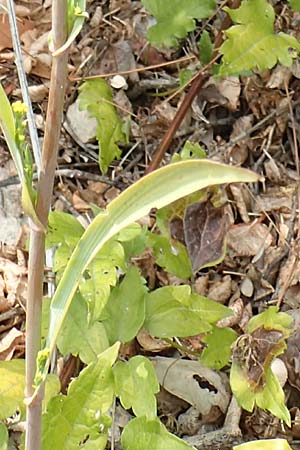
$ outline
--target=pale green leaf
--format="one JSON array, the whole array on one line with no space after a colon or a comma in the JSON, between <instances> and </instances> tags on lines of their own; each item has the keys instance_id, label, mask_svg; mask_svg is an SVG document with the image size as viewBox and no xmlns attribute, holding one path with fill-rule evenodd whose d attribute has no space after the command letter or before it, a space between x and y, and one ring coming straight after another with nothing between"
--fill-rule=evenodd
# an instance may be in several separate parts
<instances>
[{"instance_id":1,"label":"pale green leaf","mask_svg":"<svg viewBox=\"0 0 300 450\"><path fill-rule=\"evenodd\" d=\"M102 322L105 328L111 344L118 340L124 343L133 339L141 328L145 317L145 302L144 297L146 292L145 281L140 275L136 267L131 267L118 287L114 288L107 304L103 312L104 320Z\"/></svg>"},{"instance_id":2,"label":"pale green leaf","mask_svg":"<svg viewBox=\"0 0 300 450\"><path fill-rule=\"evenodd\" d=\"M116 393L125 409L131 408L136 416L142 416L144 415L149 418L155 418L157 413L156 408L156 399L155 394L159 392L159 384L153 366L149 360L142 356L135 356L125 363L120 361L113 368L116 386Z\"/></svg>"},{"instance_id":3,"label":"pale green leaf","mask_svg":"<svg viewBox=\"0 0 300 450\"><path fill-rule=\"evenodd\" d=\"M266 371L265 378L265 385L263 389L255 394L255 400L258 407L269 411L275 416L284 421L288 427L291 427L291 419L289 411L285 404L285 397L284 392L281 386L277 377L272 372L271 367Z\"/></svg>"},{"instance_id":4,"label":"pale green leaf","mask_svg":"<svg viewBox=\"0 0 300 450\"><path fill-rule=\"evenodd\" d=\"M234 450L292 450L287 441L286 440L277 438L278 439L272 439L264 440L262 439L249 442L236 446L233 447Z\"/></svg>"},{"instance_id":5,"label":"pale green leaf","mask_svg":"<svg viewBox=\"0 0 300 450\"><path fill-rule=\"evenodd\" d=\"M275 15L272 5L266 0L244 0L238 9L234 9L224 8L228 13L233 21L239 23L225 31L227 38L220 48L220 52L223 56L219 74L221 76L225 76L233 74L238 74L256 68L260 70L273 68L278 62L286 66L290 66L296 56L300 48L300 44L294 37L284 33L274 34L274 25Z\"/></svg>"},{"instance_id":6,"label":"pale green leaf","mask_svg":"<svg viewBox=\"0 0 300 450\"><path fill-rule=\"evenodd\" d=\"M102 437L104 441L109 423L107 418L104 415L112 404L114 393L114 381L112 367L117 357L119 348L118 343L101 354L96 362L92 363L82 370L78 378L71 383L69 387L67 396L61 395L55 397L50 400L47 411L43 418L43 425L42 446L43 450L64 449L71 449L80 448L80 443L86 440L87 444ZM104 431L100 433L101 425L105 424Z\"/></svg>"},{"instance_id":7,"label":"pale green leaf","mask_svg":"<svg viewBox=\"0 0 300 450\"><path fill-rule=\"evenodd\" d=\"M0 450L7 450L8 446L8 431L6 426L2 423L0 423Z\"/></svg>"},{"instance_id":8,"label":"pale green leaf","mask_svg":"<svg viewBox=\"0 0 300 450\"><path fill-rule=\"evenodd\" d=\"M80 240L67 265L52 301L51 310L51 317L47 342L47 349L41 351L38 359L36 379L37 384L45 378L49 364L49 357L55 346L57 338L82 274L92 260L107 241L127 226L148 214L152 207L161 208L178 199L211 185L233 182L239 182L243 181L254 182L258 180L258 176L254 173L245 169L232 167L205 160L190 160L172 164L158 170L144 177L124 191L108 205L106 213L99 214L89 226Z\"/></svg>"},{"instance_id":9,"label":"pale green leaf","mask_svg":"<svg viewBox=\"0 0 300 450\"><path fill-rule=\"evenodd\" d=\"M278 311L278 307L272 306L267 309L261 313L251 318L247 326L247 332L251 333L258 328L263 327L266 329L275 329L280 331L283 333L284 337L288 337L293 331L291 326L293 321L292 316L286 313Z\"/></svg>"},{"instance_id":10,"label":"pale green leaf","mask_svg":"<svg viewBox=\"0 0 300 450\"><path fill-rule=\"evenodd\" d=\"M17 410L21 412L21 415L25 414L24 394L25 388L25 360L21 359L13 359L15 360L4 361L0 361L0 420L5 419L14 414ZM60 384L56 375L47 375L45 386L45 397L43 401L43 409L45 409L50 398L60 390Z\"/></svg>"},{"instance_id":11,"label":"pale green leaf","mask_svg":"<svg viewBox=\"0 0 300 450\"><path fill-rule=\"evenodd\" d=\"M11 106L3 88L0 83L0 127L2 130L4 136L11 155L14 161L17 171L22 187L22 205L25 213L30 217L40 230L44 230L44 227L39 220L36 214L34 200L31 194L32 190L32 186L29 186L25 174L21 155L15 141L15 125L14 118Z\"/></svg>"},{"instance_id":12,"label":"pale green leaf","mask_svg":"<svg viewBox=\"0 0 300 450\"><path fill-rule=\"evenodd\" d=\"M178 44L178 39L185 38L189 32L194 30L196 27L196 19L201 19L208 18L213 12L216 4L215 0L185 0L184 2L181 0L142 0L142 2L145 7L155 18L157 22L154 26L150 27L148 31L148 37L151 43L155 46L159 46L164 45L168 47L177 46Z\"/></svg>"},{"instance_id":13,"label":"pale green leaf","mask_svg":"<svg viewBox=\"0 0 300 450\"><path fill-rule=\"evenodd\" d=\"M199 58L202 64L205 65L209 63L212 58L213 52L213 47L214 47L209 34L207 30L203 30L198 44L199 52Z\"/></svg>"},{"instance_id":14,"label":"pale green leaf","mask_svg":"<svg viewBox=\"0 0 300 450\"><path fill-rule=\"evenodd\" d=\"M124 450L174 450L192 450L193 448L185 442L174 435L168 432L164 425L160 422L158 418L154 419L148 419L145 417L139 417L130 421L125 427L121 438L122 446Z\"/></svg>"},{"instance_id":15,"label":"pale green leaf","mask_svg":"<svg viewBox=\"0 0 300 450\"><path fill-rule=\"evenodd\" d=\"M74 355L78 355L83 362L87 364L96 360L98 354L102 353L109 345L108 339L104 327L101 323L96 322L91 325L88 322L88 314L86 302L84 300L79 294L75 294L74 298L58 339L57 345L60 351L63 355L70 353Z\"/></svg>"},{"instance_id":16,"label":"pale green leaf","mask_svg":"<svg viewBox=\"0 0 300 450\"><path fill-rule=\"evenodd\" d=\"M300 9L300 0L289 0L289 2L291 6L294 11L299 11Z\"/></svg>"},{"instance_id":17,"label":"pale green leaf","mask_svg":"<svg viewBox=\"0 0 300 450\"><path fill-rule=\"evenodd\" d=\"M0 420L5 419L15 413L17 409L24 413L25 407L23 403L24 397L25 381L24 377L25 369L25 361L20 359L14 359L16 360L4 361L0 361Z\"/></svg>"},{"instance_id":18,"label":"pale green leaf","mask_svg":"<svg viewBox=\"0 0 300 450\"><path fill-rule=\"evenodd\" d=\"M201 316L192 306L191 297L189 286L168 286L155 290L146 296L146 316L144 326L151 335L158 337L172 337L176 336L181 337L190 336L210 331L211 326L207 321L205 315Z\"/></svg>"},{"instance_id":19,"label":"pale green leaf","mask_svg":"<svg viewBox=\"0 0 300 450\"><path fill-rule=\"evenodd\" d=\"M180 278L184 279L189 278L192 274L192 270L190 260L188 256L187 251L184 245L179 242L172 242L168 236L163 236L148 232L148 244L153 250L154 254L156 258L156 262L159 266L163 268L168 272Z\"/></svg>"},{"instance_id":20,"label":"pale green leaf","mask_svg":"<svg viewBox=\"0 0 300 450\"><path fill-rule=\"evenodd\" d=\"M214 369L219 370L229 363L231 355L231 347L237 336L236 332L230 328L223 328L213 327L210 333L203 337L202 341L206 343L206 346L203 351L201 355L200 362L205 365Z\"/></svg>"},{"instance_id":21,"label":"pale green leaf","mask_svg":"<svg viewBox=\"0 0 300 450\"><path fill-rule=\"evenodd\" d=\"M111 90L105 80L99 79L93 79L85 82L79 87L80 95L79 93L80 109L86 109L97 121L97 126L96 135L99 145L99 165L102 172L106 173L109 165L115 158L119 159L121 152L117 144L119 142L126 142L126 137L122 130L122 122L118 116L115 106L113 104L113 98Z\"/></svg>"},{"instance_id":22,"label":"pale green leaf","mask_svg":"<svg viewBox=\"0 0 300 450\"><path fill-rule=\"evenodd\" d=\"M291 423L291 420L289 412L285 404L285 400L284 393L276 376L275 376L269 367L265 372L265 386L259 390L254 390L248 382L246 371L242 369L236 361L233 360L230 373L230 383L232 391L241 407L247 411L252 412L255 404L261 408L269 411L283 421L290 427Z\"/></svg>"},{"instance_id":23,"label":"pale green leaf","mask_svg":"<svg viewBox=\"0 0 300 450\"><path fill-rule=\"evenodd\" d=\"M48 228L46 238L46 244L48 248L50 248L57 244L66 243L70 246L75 245L84 232L83 226L72 215L67 213L54 211L49 213L48 220Z\"/></svg>"},{"instance_id":24,"label":"pale green leaf","mask_svg":"<svg viewBox=\"0 0 300 450\"><path fill-rule=\"evenodd\" d=\"M68 18L69 34L65 44L51 54L54 56L58 56L69 48L72 43L76 38L80 32L83 26L85 18L89 17L85 10L86 8L86 0L68 0Z\"/></svg>"}]
</instances>

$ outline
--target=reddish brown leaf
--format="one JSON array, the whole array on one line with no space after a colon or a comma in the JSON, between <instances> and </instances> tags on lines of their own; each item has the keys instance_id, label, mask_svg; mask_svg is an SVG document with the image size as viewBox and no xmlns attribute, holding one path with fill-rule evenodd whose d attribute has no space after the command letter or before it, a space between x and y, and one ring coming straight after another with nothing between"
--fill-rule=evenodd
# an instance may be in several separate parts
<instances>
[{"instance_id":1,"label":"reddish brown leaf","mask_svg":"<svg viewBox=\"0 0 300 450\"><path fill-rule=\"evenodd\" d=\"M198 202L188 206L186 209L183 223L185 240L189 256L191 260L194 273L207 265L212 265L218 262L224 254L224 240L227 229L227 218L224 212L224 207L214 207L210 201L205 202Z\"/></svg>"}]
</instances>

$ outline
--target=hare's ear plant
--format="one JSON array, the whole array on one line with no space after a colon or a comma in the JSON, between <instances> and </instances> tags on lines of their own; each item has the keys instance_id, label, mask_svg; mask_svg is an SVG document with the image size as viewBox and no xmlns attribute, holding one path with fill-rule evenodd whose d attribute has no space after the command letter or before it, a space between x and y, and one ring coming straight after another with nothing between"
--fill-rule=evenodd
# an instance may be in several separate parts
<instances>
[{"instance_id":1,"label":"hare's ear plant","mask_svg":"<svg viewBox=\"0 0 300 450\"><path fill-rule=\"evenodd\" d=\"M47 339L41 339L41 327L45 242L63 110L63 100L66 83L68 47L81 30L85 16L85 0L53 0L52 5L52 30L49 41L53 59L46 126L38 182L35 188L32 179L33 164L28 146L24 142L23 109L12 107L0 85L0 125L17 168L22 186L23 209L28 216L31 229L29 253L26 344L26 383L24 384L24 361L0 362L0 385L4 387L3 392L13 392L9 379L16 376L19 381L18 388L0 409L0 419L6 419L17 410L26 421L25 450L72 449L105 449L111 420L109 412L116 396L125 408L131 408L136 417L125 428L121 439L124 450L143 450L150 446L156 450L165 447L180 450L191 448L188 444L167 432L157 417L155 394L159 388L152 365L146 358L137 355L128 362L117 361L120 344L133 338L143 326L156 335L167 338L188 333L181 330L183 315L190 318L194 333L213 333L217 321L229 314L228 309L191 292L189 285L176 286L147 293L145 282L135 267L130 267L126 243L139 237L138 227L127 228L154 208L162 208L182 198L207 187L233 182L256 182L259 176L250 171L200 159L193 159L174 163L142 178L109 204L106 210L98 214L86 230L77 225L66 226L65 239L58 239L51 228L51 220L59 220L62 226L73 221L62 216L51 216L48 240L58 244L56 267L60 280L51 304ZM273 15L271 6L263 0L245 0L237 12L227 11L238 26L250 29L241 55L234 52L234 43L237 33L233 26L221 50L223 61L219 76L253 68L271 67L278 61L288 65L294 57L289 48L299 49L298 41L286 37L274 38L272 29ZM197 1L175 2L183 23L172 23L172 27L161 27L161 23L174 1L143 0L145 7L157 17L157 26L148 36L155 44L176 45L177 41L194 28L195 20L209 17L215 9L215 0L206 0L201 7ZM60 394L57 377L48 375L50 360L57 344L61 352L78 354L86 366L68 388L67 396ZM255 42L258 31L252 23L253 10L257 7L267 9L268 15L264 19L266 50L259 60L248 51L250 35ZM100 165L104 171L112 158L101 145ZM85 333L80 344L73 337L79 320ZM0 426L0 447L6 448L7 430ZM266 55L276 43L277 51L270 61ZM176 320L165 325L164 318L173 314ZM122 269L125 277L119 283L117 267ZM192 18L185 9L189 6L196 13ZM287 421L286 410L281 410L281 418ZM249 55L249 62L243 67L244 55ZM25 414L22 390L25 385ZM283 318L280 327L285 330L287 326ZM230 344L235 338L230 331ZM284 347L283 342L275 354ZM121 317L127 314L127 322Z\"/></svg>"}]
</instances>

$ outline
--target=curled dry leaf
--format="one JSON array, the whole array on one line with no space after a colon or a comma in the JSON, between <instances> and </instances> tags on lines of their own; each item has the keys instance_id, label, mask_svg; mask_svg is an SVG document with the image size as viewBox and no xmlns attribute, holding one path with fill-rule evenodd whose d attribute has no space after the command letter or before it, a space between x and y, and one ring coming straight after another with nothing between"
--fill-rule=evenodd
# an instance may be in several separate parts
<instances>
[{"instance_id":1,"label":"curled dry leaf","mask_svg":"<svg viewBox=\"0 0 300 450\"><path fill-rule=\"evenodd\" d=\"M231 278L229 275L225 275L222 279L222 280L217 281L214 283L212 285L209 289L207 295L210 299L214 300L220 303L225 304L230 297L231 295Z\"/></svg>"},{"instance_id":2,"label":"curled dry leaf","mask_svg":"<svg viewBox=\"0 0 300 450\"><path fill-rule=\"evenodd\" d=\"M21 345L22 346L24 351L25 340L24 333L14 327L10 329L10 330L0 341L0 360L8 360L12 359L13 354L18 347L19 349Z\"/></svg>"},{"instance_id":3,"label":"curled dry leaf","mask_svg":"<svg viewBox=\"0 0 300 450\"><path fill-rule=\"evenodd\" d=\"M253 222L250 224L244 224L232 226L227 233L228 245L234 252L234 256L255 256L264 249L268 248L272 242L272 236L267 226L258 222Z\"/></svg>"},{"instance_id":4,"label":"curled dry leaf","mask_svg":"<svg viewBox=\"0 0 300 450\"><path fill-rule=\"evenodd\" d=\"M184 400L194 407L203 415L208 415L213 407L218 407L222 413L226 412L229 403L230 397L227 383L224 380L218 373L204 366L197 361L183 360L178 360L174 358L156 357L151 359L160 383L167 391Z\"/></svg>"},{"instance_id":5,"label":"curled dry leaf","mask_svg":"<svg viewBox=\"0 0 300 450\"><path fill-rule=\"evenodd\" d=\"M4 289L7 305L14 306L17 301L22 305L26 304L27 292L27 269L18 265L13 262L1 257L0 258L0 275L2 275L5 285Z\"/></svg>"}]
</instances>

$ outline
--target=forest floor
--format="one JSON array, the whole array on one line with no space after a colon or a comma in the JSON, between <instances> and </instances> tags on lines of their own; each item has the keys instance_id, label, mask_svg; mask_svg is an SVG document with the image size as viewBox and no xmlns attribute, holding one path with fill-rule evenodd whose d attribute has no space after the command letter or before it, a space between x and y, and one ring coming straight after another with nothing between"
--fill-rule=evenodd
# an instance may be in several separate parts
<instances>
[{"instance_id":1,"label":"forest floor","mask_svg":"<svg viewBox=\"0 0 300 450\"><path fill-rule=\"evenodd\" d=\"M277 66L273 69L243 77L228 77L217 83L212 76L207 79L192 103L163 158L161 165L167 164L175 152L179 152L187 141L200 144L208 159L251 169L263 176L265 181L254 186L235 184L223 189L227 199L226 212L230 219L226 255L222 262L198 272L191 282L197 292L232 308L234 315L230 325L240 334L244 333L249 319L274 304L295 320L295 331L287 341L287 348L282 358L287 377L284 389L292 420L290 430L271 414L257 408L252 413L236 410L237 425L242 432L242 440L282 437L288 439L293 449L300 448L300 379L299 375L300 341L299 323L300 319L299 200L299 163L298 159L300 104L300 69L297 59L291 68ZM198 67L197 51L198 30L190 34L177 49L159 50L150 46L146 37L146 30L151 20L139 2L127 0L94 1L87 1L89 18L70 50L69 76L52 205L55 211L66 211L86 220L91 214L91 203L103 208L121 192L143 176L182 102L188 88L180 89L180 78L189 73L196 74ZM27 249L28 227L22 213L20 190L15 169L4 141L0 136L0 312L0 361L24 357L27 274ZM48 35L51 23L51 0L16 1L26 71L39 135L42 141L46 113L51 65L51 56L48 49ZM107 174L100 174L98 160L98 145L95 139L95 122L78 110L78 89L84 79L97 75L104 76L113 91L113 102L121 118L127 118L129 142L121 147L121 158L110 165ZM157 400L160 417L170 430L182 436L218 430L226 417L216 401L209 414L187 415L188 403L163 389ZM21 99L7 16L0 12L0 79L9 98L14 101ZM177 284L181 281L156 265L148 252L143 261L145 278L155 287ZM145 333L127 347L128 356L139 352L154 356L160 354L174 357L162 343ZM293 13L279 2L277 26L299 35L300 13ZM180 341L191 350L200 351L199 339L194 337ZM211 21L211 35L217 35L220 20L218 16ZM231 448L230 435L226 443L226 435L216 448ZM222 372L227 387L228 372L225 368ZM155 225L152 216L148 226Z\"/></svg>"}]
</instances>

